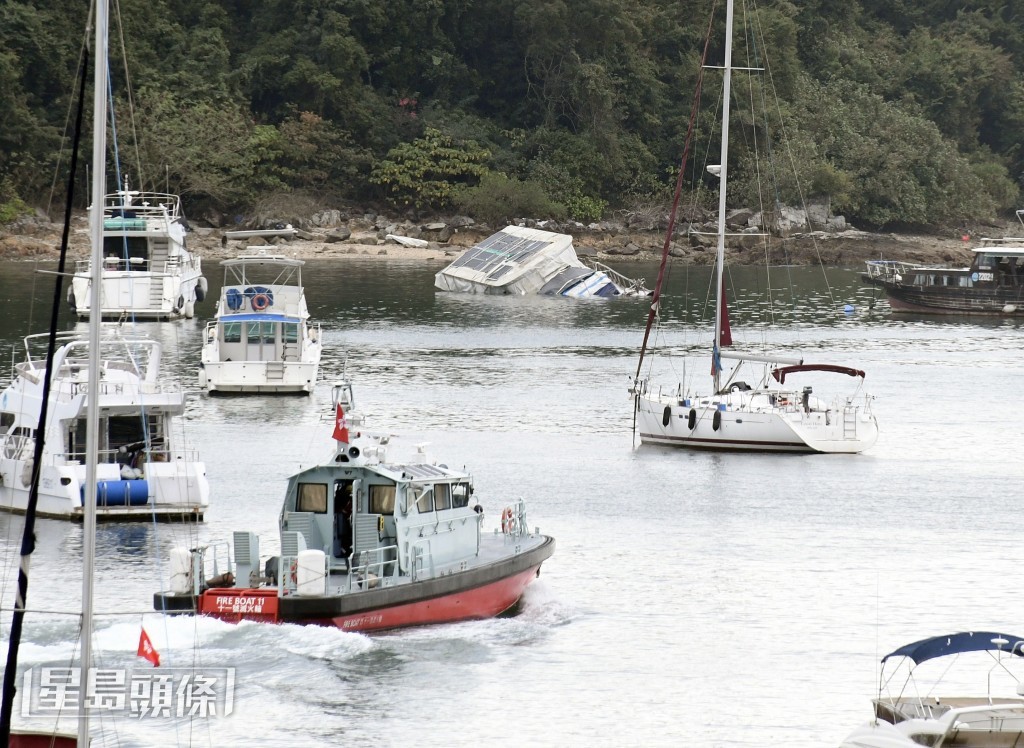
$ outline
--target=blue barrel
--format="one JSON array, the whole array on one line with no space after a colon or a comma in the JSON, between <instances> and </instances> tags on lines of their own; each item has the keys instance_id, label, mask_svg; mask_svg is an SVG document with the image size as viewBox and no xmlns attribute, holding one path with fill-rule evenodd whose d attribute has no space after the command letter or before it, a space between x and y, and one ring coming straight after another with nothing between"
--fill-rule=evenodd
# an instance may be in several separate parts
<instances>
[{"instance_id":1,"label":"blue barrel","mask_svg":"<svg viewBox=\"0 0 1024 748\"><path fill-rule=\"evenodd\" d=\"M97 506L138 506L147 504L149 495L148 480L107 480L97 482ZM85 487L83 483L82 490L84 495Z\"/></svg>"}]
</instances>

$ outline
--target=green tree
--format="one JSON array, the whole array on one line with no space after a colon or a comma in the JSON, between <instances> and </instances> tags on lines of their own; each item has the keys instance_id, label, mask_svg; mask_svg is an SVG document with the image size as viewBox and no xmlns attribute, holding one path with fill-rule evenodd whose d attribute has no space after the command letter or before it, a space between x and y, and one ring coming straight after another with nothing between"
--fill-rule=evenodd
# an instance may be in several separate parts
<instances>
[{"instance_id":1,"label":"green tree","mask_svg":"<svg viewBox=\"0 0 1024 748\"><path fill-rule=\"evenodd\" d=\"M458 189L462 186L475 184L487 171L485 164L491 153L474 142L459 142L437 130L428 127L422 138L392 148L385 159L376 164L369 181L383 186L388 199L396 205L440 209L451 205Z\"/></svg>"}]
</instances>

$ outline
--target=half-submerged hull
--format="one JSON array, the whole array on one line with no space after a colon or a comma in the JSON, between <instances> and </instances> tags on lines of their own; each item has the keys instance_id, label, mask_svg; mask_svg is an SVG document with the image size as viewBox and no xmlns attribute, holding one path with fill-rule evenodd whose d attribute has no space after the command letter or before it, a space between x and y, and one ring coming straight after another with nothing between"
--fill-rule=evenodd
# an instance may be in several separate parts
<instances>
[{"instance_id":1,"label":"half-submerged hull","mask_svg":"<svg viewBox=\"0 0 1024 748\"><path fill-rule=\"evenodd\" d=\"M710 403L693 404L686 400L640 396L637 403L637 426L642 443L684 448L735 451L813 453L858 453L872 446L877 439L878 430L875 418L860 407L842 404L834 408L805 409L798 403L776 404L782 402L776 397L774 405L769 399L769 393L751 396L724 395Z\"/></svg>"}]
</instances>

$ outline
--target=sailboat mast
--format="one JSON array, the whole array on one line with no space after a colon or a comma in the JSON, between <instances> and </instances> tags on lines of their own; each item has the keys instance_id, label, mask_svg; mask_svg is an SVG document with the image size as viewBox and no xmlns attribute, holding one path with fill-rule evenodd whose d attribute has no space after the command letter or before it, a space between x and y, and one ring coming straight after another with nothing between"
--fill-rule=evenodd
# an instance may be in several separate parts
<instances>
[{"instance_id":1,"label":"sailboat mast","mask_svg":"<svg viewBox=\"0 0 1024 748\"><path fill-rule=\"evenodd\" d=\"M726 7L725 52L724 67L721 142L720 165L720 186L718 220L718 236L716 270L716 309L713 371L714 375L714 392L720 391L720 358L722 338L722 317L724 285L725 230L728 163L730 98L731 94L731 72L733 25L733 0L727 0Z\"/></svg>"},{"instance_id":2,"label":"sailboat mast","mask_svg":"<svg viewBox=\"0 0 1024 748\"><path fill-rule=\"evenodd\" d=\"M99 424L98 391L100 380L100 356L103 206L105 191L108 37L108 0L96 0L94 64L93 150L92 157L92 199L90 212L91 260L89 335L88 393L86 420L86 489L83 498L83 567L81 641L81 682L84 697L92 660L93 579L94 571L96 527L97 467L99 443ZM79 746L89 745L89 722L86 698L79 698Z\"/></svg>"}]
</instances>

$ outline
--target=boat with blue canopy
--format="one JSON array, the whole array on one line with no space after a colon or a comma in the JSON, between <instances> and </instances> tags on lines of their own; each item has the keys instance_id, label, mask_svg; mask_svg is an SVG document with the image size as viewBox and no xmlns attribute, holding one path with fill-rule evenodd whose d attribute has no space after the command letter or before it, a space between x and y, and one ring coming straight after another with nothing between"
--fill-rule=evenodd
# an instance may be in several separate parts
<instances>
[{"instance_id":1,"label":"boat with blue canopy","mask_svg":"<svg viewBox=\"0 0 1024 748\"><path fill-rule=\"evenodd\" d=\"M920 640L899 648L882 658L878 696L873 700L874 718L851 733L841 744L840 748L895 748L926 745L935 748L954 746L992 747L1024 745L1024 664L1024 637L997 632L978 631L957 633ZM974 695L939 696L935 693L944 681L962 682L965 672L985 681L985 689ZM941 658L944 662L919 674L919 666ZM1002 683L1012 687L1011 695L1001 695L993 689ZM956 663L958 674L952 671Z\"/></svg>"},{"instance_id":2,"label":"boat with blue canopy","mask_svg":"<svg viewBox=\"0 0 1024 748\"><path fill-rule=\"evenodd\" d=\"M317 380L322 347L319 324L310 322L301 273L303 260L257 251L251 251L238 257L222 261L225 277L214 320L206 328L199 372L200 385L210 393L310 393Z\"/></svg>"}]
</instances>

